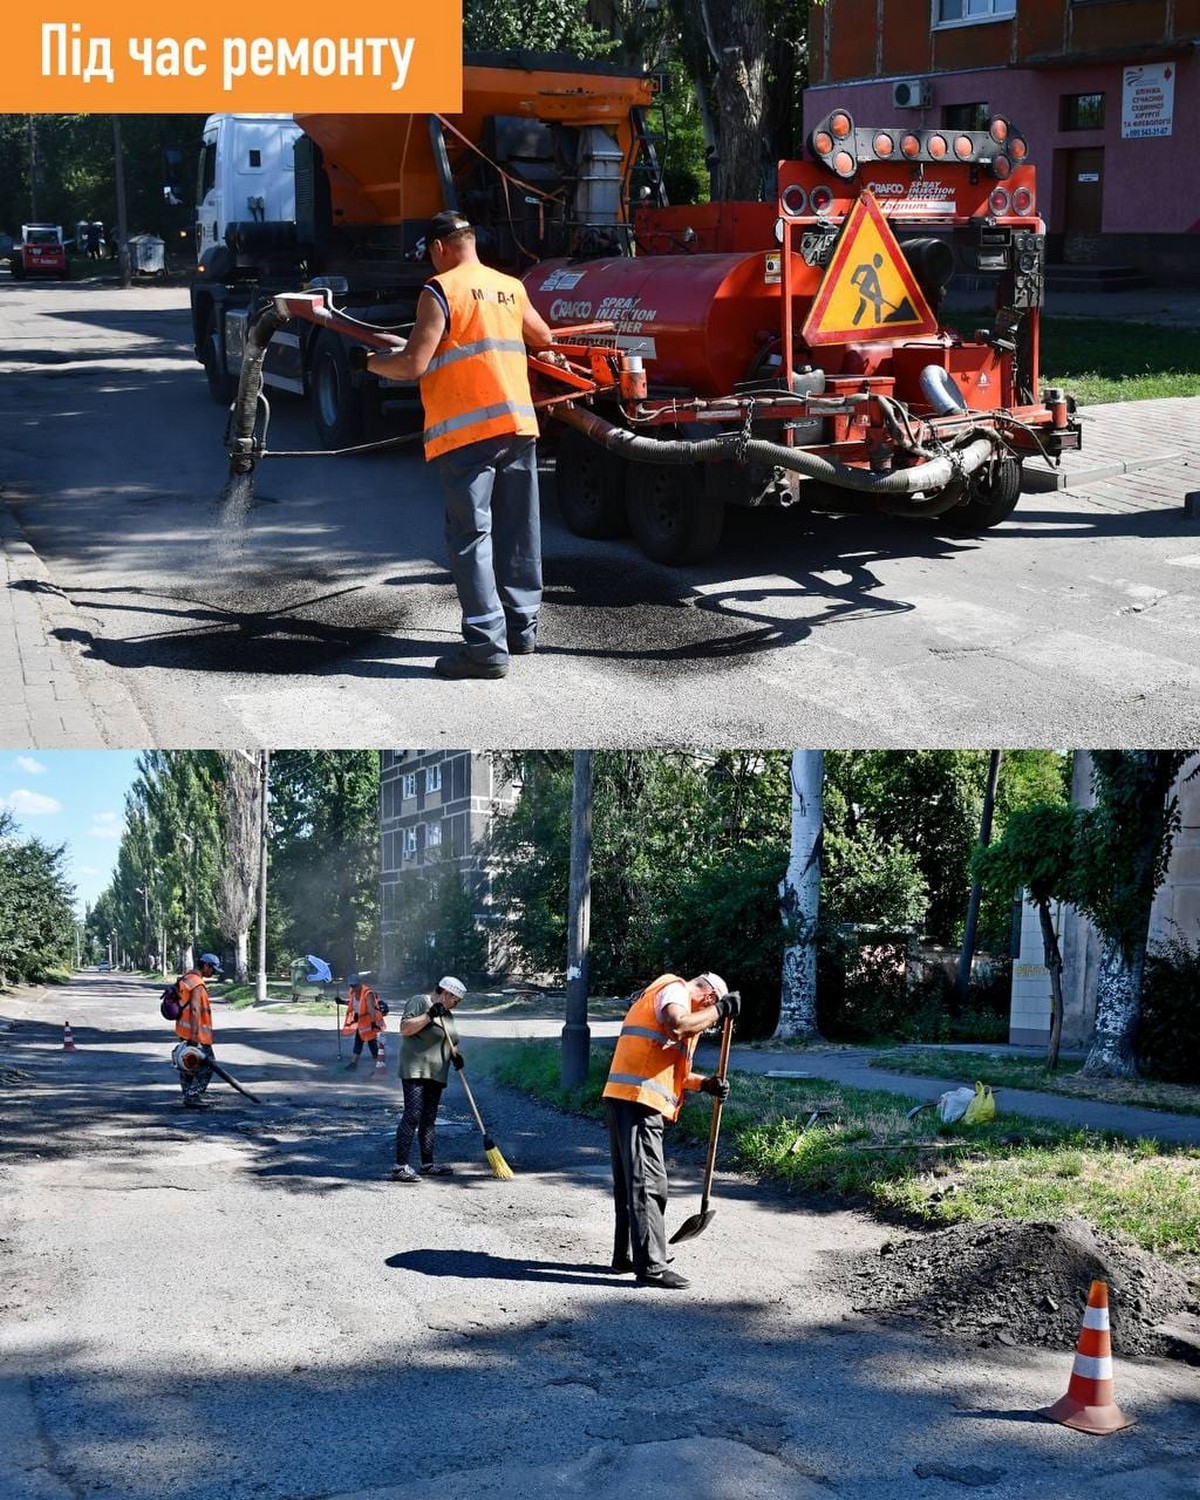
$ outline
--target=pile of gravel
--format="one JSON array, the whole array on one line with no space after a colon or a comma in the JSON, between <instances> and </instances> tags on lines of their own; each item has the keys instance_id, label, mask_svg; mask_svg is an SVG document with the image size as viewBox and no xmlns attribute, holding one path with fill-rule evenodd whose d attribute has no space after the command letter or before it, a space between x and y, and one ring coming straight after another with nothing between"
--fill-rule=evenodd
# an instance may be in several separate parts
<instances>
[{"instance_id":1,"label":"pile of gravel","mask_svg":"<svg viewBox=\"0 0 1200 1500\"><path fill-rule=\"evenodd\" d=\"M886 1242L879 1251L857 1257L846 1275L853 1308L884 1321L923 1325L929 1333L978 1343L1073 1349L1093 1279L1107 1281L1114 1354L1125 1356L1149 1354L1188 1356L1175 1337L1157 1326L1169 1320L1193 1321L1200 1308L1184 1275L1129 1241L1106 1235L1081 1218L1058 1223L1001 1221L963 1223L904 1240Z\"/></svg>"}]
</instances>

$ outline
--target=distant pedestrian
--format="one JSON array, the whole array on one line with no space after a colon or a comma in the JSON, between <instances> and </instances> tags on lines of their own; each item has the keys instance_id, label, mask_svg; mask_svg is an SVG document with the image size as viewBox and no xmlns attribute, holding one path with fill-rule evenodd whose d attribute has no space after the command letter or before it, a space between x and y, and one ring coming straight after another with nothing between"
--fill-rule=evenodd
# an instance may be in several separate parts
<instances>
[{"instance_id":1,"label":"distant pedestrian","mask_svg":"<svg viewBox=\"0 0 1200 1500\"><path fill-rule=\"evenodd\" d=\"M428 996L416 995L407 1004L400 1025L401 1041L399 1071L404 1097L404 1112L396 1130L394 1181L413 1183L419 1179L409 1162L414 1137L418 1140L421 1175L444 1175L451 1169L435 1160L435 1125L441 1097L448 1081L450 1067L461 1068L464 1061L458 1047L458 1035L450 1014L467 993L464 983L454 976L444 976Z\"/></svg>"},{"instance_id":2,"label":"distant pedestrian","mask_svg":"<svg viewBox=\"0 0 1200 1500\"><path fill-rule=\"evenodd\" d=\"M102 225L98 222L92 222L87 225L86 236L86 252L89 259L97 260L101 259L102 231Z\"/></svg>"},{"instance_id":3,"label":"distant pedestrian","mask_svg":"<svg viewBox=\"0 0 1200 1500\"><path fill-rule=\"evenodd\" d=\"M673 1289L687 1288L687 1279L669 1269L665 1224L668 1184L664 1158L664 1126L678 1117L686 1091L701 1090L724 1101L730 1091L727 1081L717 1076L702 1077L691 1072L692 1057L701 1033L740 1011L740 996L730 992L721 976L710 972L688 981L670 973L658 977L638 996L625 1016L603 1095L608 1119L615 1211L613 1270L635 1272L637 1284Z\"/></svg>"},{"instance_id":4,"label":"distant pedestrian","mask_svg":"<svg viewBox=\"0 0 1200 1500\"><path fill-rule=\"evenodd\" d=\"M213 1074L213 1036L211 1003L206 982L222 973L221 962L214 953L202 953L192 968L177 981L181 1010L175 1024L175 1031L182 1041L173 1054L180 1076L184 1107L203 1108L202 1099ZM198 1061L195 1055L197 1050L201 1055Z\"/></svg>"},{"instance_id":5,"label":"distant pedestrian","mask_svg":"<svg viewBox=\"0 0 1200 1500\"><path fill-rule=\"evenodd\" d=\"M346 1065L346 1071L357 1069L365 1043L369 1049L372 1059L379 1060L379 1037L386 1028L387 1007L375 990L365 983L358 973L349 975L345 1018L341 1029L343 1034L354 1037L352 1058Z\"/></svg>"}]
</instances>

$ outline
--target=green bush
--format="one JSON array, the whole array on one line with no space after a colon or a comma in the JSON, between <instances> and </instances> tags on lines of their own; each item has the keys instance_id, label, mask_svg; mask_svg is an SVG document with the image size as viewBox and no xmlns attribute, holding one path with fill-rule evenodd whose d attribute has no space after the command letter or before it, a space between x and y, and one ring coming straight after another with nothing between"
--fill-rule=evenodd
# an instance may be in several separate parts
<instances>
[{"instance_id":1,"label":"green bush","mask_svg":"<svg viewBox=\"0 0 1200 1500\"><path fill-rule=\"evenodd\" d=\"M939 970L918 982L910 982L906 973L907 935L873 934L868 937L844 930L822 934L818 973L818 1015L821 1032L830 1039L860 1041L888 1038L905 1041L945 1042L950 1037L949 982Z\"/></svg>"},{"instance_id":2,"label":"green bush","mask_svg":"<svg viewBox=\"0 0 1200 1500\"><path fill-rule=\"evenodd\" d=\"M1200 1084L1200 946L1193 948L1180 938L1172 938L1147 955L1138 1038L1138 1061L1142 1070L1165 1082Z\"/></svg>"}]
</instances>

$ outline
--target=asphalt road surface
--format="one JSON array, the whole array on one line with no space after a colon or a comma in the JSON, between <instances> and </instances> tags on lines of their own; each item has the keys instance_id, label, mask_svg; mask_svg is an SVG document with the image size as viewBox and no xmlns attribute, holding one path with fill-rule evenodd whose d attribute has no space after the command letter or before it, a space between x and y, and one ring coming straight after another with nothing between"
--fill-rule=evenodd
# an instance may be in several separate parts
<instances>
[{"instance_id":1,"label":"asphalt road surface","mask_svg":"<svg viewBox=\"0 0 1200 1500\"><path fill-rule=\"evenodd\" d=\"M0 491L75 613L57 632L134 699L157 745L500 745L801 744L830 746L1191 743L1200 720L1195 599L1187 590L1199 561L1195 528L1149 475L1073 492L1024 496L1013 519L982 538L955 538L926 523L733 511L718 559L676 571L647 562L629 542L585 542L560 522L548 472L543 501L547 590L541 649L500 683L443 683L431 677L432 660L458 640L458 606L444 563L440 498L415 453L266 462L260 467L255 505L242 522L217 504L225 477L223 421L192 358L185 290L16 284L0 279L0 417L6 437ZM271 446L313 447L307 415L295 402L277 402Z\"/></svg>"},{"instance_id":2,"label":"asphalt road surface","mask_svg":"<svg viewBox=\"0 0 1200 1500\"><path fill-rule=\"evenodd\" d=\"M1139 1425L1103 1442L1037 1419L1032 1412L1064 1393L1073 1353L959 1345L885 1326L852 1311L830 1275L852 1251L876 1249L890 1233L859 1214L797 1202L719 1172L715 1219L702 1237L678 1247L676 1266L694 1279L688 1293L650 1292L607 1270L611 1231L606 1141L599 1125L558 1115L477 1079L487 1120L516 1176L496 1181L452 1082L440 1142L455 1175L404 1187L386 1181L398 1091L392 1075L339 1073L333 1026L274 1011L215 1011L218 1056L265 1101L256 1107L214 1080L211 1112L183 1113L153 988L121 976L84 975L46 1000L0 1004L0 1263L3 1269L0 1489L6 1500L506 1500L516 1497L656 1495L666 1500L798 1500L828 1495L924 1500L975 1490L993 1497L1140 1500L1198 1492L1196 1371L1168 1361L1116 1359L1117 1398ZM511 1023L460 1013L468 1068ZM673 1163L672 1226L697 1208L697 1161ZM61 1050L63 1020L71 1020L79 1049Z\"/></svg>"}]
</instances>

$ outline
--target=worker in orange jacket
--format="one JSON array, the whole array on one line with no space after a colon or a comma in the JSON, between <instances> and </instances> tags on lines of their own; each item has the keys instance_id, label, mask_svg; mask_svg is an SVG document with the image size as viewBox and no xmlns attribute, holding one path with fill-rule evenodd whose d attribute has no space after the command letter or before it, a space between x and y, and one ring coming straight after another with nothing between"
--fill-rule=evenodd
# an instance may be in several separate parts
<instances>
[{"instance_id":1,"label":"worker in orange jacket","mask_svg":"<svg viewBox=\"0 0 1200 1500\"><path fill-rule=\"evenodd\" d=\"M341 1030L343 1035L354 1035L353 1055L345 1070L350 1071L357 1068L365 1043L369 1049L372 1058L377 1060L379 1055L378 1037L386 1028L387 1007L375 990L365 983L358 973L349 975L345 1017Z\"/></svg>"},{"instance_id":2,"label":"worker in orange jacket","mask_svg":"<svg viewBox=\"0 0 1200 1500\"><path fill-rule=\"evenodd\" d=\"M553 340L551 330L530 303L522 282L483 265L477 254L475 230L463 215L448 210L433 217L424 238L435 273L421 291L412 334L392 350L357 351L356 364L393 380L419 380L425 415L425 459L435 467L446 502L446 534L452 571L462 611L463 647L435 661L435 672L446 678L504 678L510 657L534 652L542 590L539 496L535 445L539 429L529 384L526 347L543 348Z\"/></svg>"},{"instance_id":3,"label":"worker in orange jacket","mask_svg":"<svg viewBox=\"0 0 1200 1500\"><path fill-rule=\"evenodd\" d=\"M202 1108L204 1094L212 1077L213 1039L211 1002L206 982L222 973L222 966L216 954L208 952L201 954L194 966L176 982L182 1009L175 1023L175 1031L182 1041L182 1046L177 1046L174 1053L179 1071L184 1105L188 1108Z\"/></svg>"},{"instance_id":4,"label":"worker in orange jacket","mask_svg":"<svg viewBox=\"0 0 1200 1500\"><path fill-rule=\"evenodd\" d=\"M638 1284L670 1289L684 1289L691 1283L669 1268L665 1222L668 1186L664 1157L664 1127L678 1117L686 1092L700 1090L724 1101L730 1084L716 1075L704 1077L692 1072L692 1058L701 1033L740 1012L740 996L730 992L721 976L708 971L689 981L668 973L654 980L634 1001L623 1021L603 1095L609 1128L616 1221L612 1269L634 1272Z\"/></svg>"}]
</instances>

